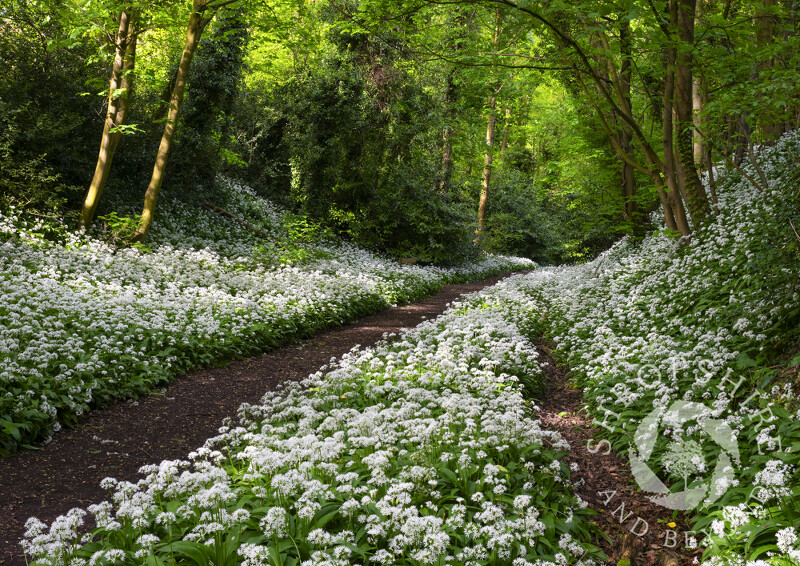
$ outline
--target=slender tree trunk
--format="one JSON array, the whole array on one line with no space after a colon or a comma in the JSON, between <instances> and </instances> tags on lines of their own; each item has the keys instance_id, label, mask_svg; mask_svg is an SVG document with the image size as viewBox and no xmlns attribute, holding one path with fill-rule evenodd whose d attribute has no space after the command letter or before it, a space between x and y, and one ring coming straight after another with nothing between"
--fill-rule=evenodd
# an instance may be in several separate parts
<instances>
[{"instance_id":1,"label":"slender tree trunk","mask_svg":"<svg viewBox=\"0 0 800 566\"><path fill-rule=\"evenodd\" d=\"M741 113L735 123L733 132L734 156L734 162L737 166L741 165L747 152L747 148L750 142L750 127L747 121L747 117L745 113Z\"/></svg>"},{"instance_id":2,"label":"slender tree trunk","mask_svg":"<svg viewBox=\"0 0 800 566\"><path fill-rule=\"evenodd\" d=\"M693 119L692 112L692 54L690 48L694 42L695 0L676 0L677 28L681 46L676 50L675 65L675 80L676 142L680 166L678 172L681 187L686 196L687 205L691 216L697 227L710 215L710 206L707 194L695 167L692 134Z\"/></svg>"},{"instance_id":3,"label":"slender tree trunk","mask_svg":"<svg viewBox=\"0 0 800 566\"><path fill-rule=\"evenodd\" d=\"M692 86L693 119L693 123L696 128L704 128L703 124L701 120L701 115L704 106L702 99L702 87L700 83L700 79L696 73L693 77ZM696 131L693 135L693 155L695 167L699 169L703 168L704 145L701 137Z\"/></svg>"},{"instance_id":4,"label":"slender tree trunk","mask_svg":"<svg viewBox=\"0 0 800 566\"><path fill-rule=\"evenodd\" d=\"M179 67L176 67L171 73L169 79L164 86L159 98L159 103L156 107L152 115L152 120L157 121L164 120L167 116L169 111L171 98L176 83ZM211 20L211 18L204 18L200 31L201 37L204 32L207 25Z\"/></svg>"},{"instance_id":5,"label":"slender tree trunk","mask_svg":"<svg viewBox=\"0 0 800 566\"><path fill-rule=\"evenodd\" d=\"M452 108L455 101L456 93L456 89L454 75L455 70L451 69L450 73L448 74L445 95L446 117L448 121L443 131L442 175L439 188L441 193L447 192L450 186L452 176L453 162L453 146L454 130L452 122L455 117L455 113Z\"/></svg>"},{"instance_id":6,"label":"slender tree trunk","mask_svg":"<svg viewBox=\"0 0 800 566\"><path fill-rule=\"evenodd\" d=\"M440 182L440 191L444 193L448 191L451 183L453 166L453 145L454 129L448 125L443 132L443 145L442 168L442 178Z\"/></svg>"},{"instance_id":7,"label":"slender tree trunk","mask_svg":"<svg viewBox=\"0 0 800 566\"><path fill-rule=\"evenodd\" d=\"M774 42L775 19L770 12L775 7L775 0L762 0L762 5L758 8L756 38L759 48L763 49ZM777 140L783 133L783 124L782 120L772 115L768 114L764 117L764 121L761 129L765 141L770 142ZM758 62L757 66L758 74L760 75L767 72L773 68L775 61L771 58L767 58Z\"/></svg>"},{"instance_id":8,"label":"slender tree trunk","mask_svg":"<svg viewBox=\"0 0 800 566\"><path fill-rule=\"evenodd\" d=\"M704 125L702 121L702 114L705 104L704 95L707 91L699 72L693 72L692 85L693 124L699 129L704 129ZM695 168L699 170L703 170L705 150L703 140L699 133L695 131L693 135L693 152ZM698 0L695 12L695 27L701 22L701 10L702 0Z\"/></svg>"},{"instance_id":9,"label":"slender tree trunk","mask_svg":"<svg viewBox=\"0 0 800 566\"><path fill-rule=\"evenodd\" d=\"M673 108L675 73L675 49L673 45L667 47L667 61L664 84L662 107L663 149L664 174L667 191L678 194L680 190L676 178L674 152L674 143Z\"/></svg>"},{"instance_id":10,"label":"slender tree trunk","mask_svg":"<svg viewBox=\"0 0 800 566\"><path fill-rule=\"evenodd\" d=\"M192 12L189 19L185 44L179 65L172 94L166 123L159 147L152 175L145 194L144 205L139 226L134 238L135 241L143 242L153 220L157 198L163 181L164 172L171 147L185 90L192 58L197 47L204 27L208 20L203 17L203 12L208 4L202 0L194 0Z\"/></svg>"},{"instance_id":11,"label":"slender tree trunk","mask_svg":"<svg viewBox=\"0 0 800 566\"><path fill-rule=\"evenodd\" d=\"M704 144L705 149L704 154L704 163L708 174L709 182L709 187L713 202L715 211L719 212L718 206L719 202L716 187L715 175L714 174L712 154L710 146Z\"/></svg>"},{"instance_id":12,"label":"slender tree trunk","mask_svg":"<svg viewBox=\"0 0 800 566\"><path fill-rule=\"evenodd\" d=\"M96 167L86 195L79 219L79 226L84 229L88 229L92 223L111 168L113 158L121 136L120 127L124 124L129 104L135 61L136 40L135 23L135 11L123 11L120 15L119 27L115 41L115 54L109 84L108 105Z\"/></svg>"},{"instance_id":13,"label":"slender tree trunk","mask_svg":"<svg viewBox=\"0 0 800 566\"><path fill-rule=\"evenodd\" d=\"M603 102L592 102L608 138L621 158L649 176L656 187L663 207L665 221L668 227L685 236L691 233L675 177L673 142L673 109L675 53L674 40L668 52L668 70L663 92L664 114L664 146L665 154L662 159L651 144L637 122L624 95L616 68L611 60L606 57L609 79L617 98L616 102L602 76L591 67L588 56L582 53L583 65L590 70L589 74ZM622 149L613 129L606 118L606 102L630 128L634 138L638 144L648 166L644 167ZM575 42L561 32L555 24L547 23L569 45L575 47ZM588 89L578 73L576 78L591 101ZM608 39L603 37L604 48L608 49ZM673 1L670 7L676 7ZM670 20L676 21L676 17Z\"/></svg>"},{"instance_id":14,"label":"slender tree trunk","mask_svg":"<svg viewBox=\"0 0 800 566\"><path fill-rule=\"evenodd\" d=\"M478 213L478 224L475 243L478 244L483 235L485 229L492 168L496 119L495 111L496 107L496 95L499 90L499 88L491 93L488 100L488 104L489 114L487 127L484 164L482 182L482 187L480 195ZM496 50L499 43L501 23L501 13L499 7L495 12L495 28L493 38L493 44Z\"/></svg>"},{"instance_id":15,"label":"slender tree trunk","mask_svg":"<svg viewBox=\"0 0 800 566\"><path fill-rule=\"evenodd\" d=\"M511 109L507 106L505 109L505 117L503 125L503 132L501 140L500 152L500 156L501 162L505 159L505 155L508 145L509 133L510 129L511 113Z\"/></svg>"},{"instance_id":16,"label":"slender tree trunk","mask_svg":"<svg viewBox=\"0 0 800 566\"><path fill-rule=\"evenodd\" d=\"M486 144L483 174L478 213L478 228L476 240L477 242L483 234L486 221L487 205L492 169L494 138L496 119L495 113L496 99L494 95L489 96L489 115L486 136Z\"/></svg>"},{"instance_id":17,"label":"slender tree trunk","mask_svg":"<svg viewBox=\"0 0 800 566\"><path fill-rule=\"evenodd\" d=\"M689 235L691 231L686 218L683 202L676 191L673 174L671 183L666 183L667 178L664 161L660 159L652 146L640 137L634 136L639 142L648 167L639 165L630 153L626 153L621 146L618 137L609 124L604 111L599 105L594 105L595 110L612 146L620 158L649 176L653 184L657 189L667 227L683 236ZM589 97L589 90L578 74L578 81L587 97ZM670 151L669 156L672 160L671 147L671 120L672 112L670 108L669 113ZM673 88L670 86L670 94Z\"/></svg>"},{"instance_id":18,"label":"slender tree trunk","mask_svg":"<svg viewBox=\"0 0 800 566\"><path fill-rule=\"evenodd\" d=\"M667 225L674 224L676 229L683 235L689 235L691 231L686 218L684 207L681 201L680 188L676 178L673 134L674 130L673 123L673 103L675 88L676 46L672 44L667 47L667 61L664 85L662 122L663 126L663 169L666 188L663 191L662 204L665 204L665 218Z\"/></svg>"},{"instance_id":19,"label":"slender tree trunk","mask_svg":"<svg viewBox=\"0 0 800 566\"><path fill-rule=\"evenodd\" d=\"M621 62L620 71L620 89L623 101L622 107L632 110L631 86L632 82L632 49L630 33L630 25L627 19L621 18L619 34ZM636 198L636 190L633 165L624 159L622 165L621 177L622 195L624 200L623 217L629 221L637 222L639 214L638 205ZM628 155L633 155L632 143L633 136L629 126L621 119L619 136L621 149Z\"/></svg>"}]
</instances>

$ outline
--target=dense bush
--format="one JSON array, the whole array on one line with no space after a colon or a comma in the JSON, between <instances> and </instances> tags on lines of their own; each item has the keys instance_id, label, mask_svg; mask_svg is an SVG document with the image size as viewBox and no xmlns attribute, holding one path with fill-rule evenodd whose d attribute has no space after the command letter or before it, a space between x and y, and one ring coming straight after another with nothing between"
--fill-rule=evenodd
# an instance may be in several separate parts
<instances>
[{"instance_id":1,"label":"dense bush","mask_svg":"<svg viewBox=\"0 0 800 566\"><path fill-rule=\"evenodd\" d=\"M0 186L4 205L12 203L38 215L61 215L67 207L74 210L93 170L102 123L96 116L99 104L97 98L80 95L87 90L86 82L103 75L100 66L85 63L91 50L80 46L70 50L60 47L58 42L68 33L59 22L58 13L62 6L58 3L35 3L14 0L4 4L0 22L0 61L4 61L0 79Z\"/></svg>"},{"instance_id":2,"label":"dense bush","mask_svg":"<svg viewBox=\"0 0 800 566\"><path fill-rule=\"evenodd\" d=\"M318 65L306 69L269 94L246 93L247 100L259 100L265 107L254 115L252 108L239 107L244 120L259 131L250 144L243 144L249 166L240 173L248 178L266 180L261 189L329 227L369 248L397 257L414 256L425 262L453 263L473 257L477 251L471 245L474 214L458 196L441 194L438 188L440 150L436 146L441 135L436 100L383 53L379 55L362 45L366 52L333 51Z\"/></svg>"}]
</instances>

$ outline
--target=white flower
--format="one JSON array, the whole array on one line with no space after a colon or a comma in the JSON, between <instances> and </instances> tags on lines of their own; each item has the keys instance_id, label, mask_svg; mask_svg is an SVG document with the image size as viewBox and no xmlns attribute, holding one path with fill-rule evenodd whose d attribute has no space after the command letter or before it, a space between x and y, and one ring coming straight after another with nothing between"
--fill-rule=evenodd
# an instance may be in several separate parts
<instances>
[{"instance_id":1,"label":"white flower","mask_svg":"<svg viewBox=\"0 0 800 566\"><path fill-rule=\"evenodd\" d=\"M287 536L287 513L285 509L281 507L270 507L259 525L266 537L275 537L279 538Z\"/></svg>"},{"instance_id":2,"label":"white flower","mask_svg":"<svg viewBox=\"0 0 800 566\"><path fill-rule=\"evenodd\" d=\"M784 553L788 553L794 549L794 545L797 541L798 537L793 527L787 527L777 532L776 537L777 545L780 551Z\"/></svg>"}]
</instances>

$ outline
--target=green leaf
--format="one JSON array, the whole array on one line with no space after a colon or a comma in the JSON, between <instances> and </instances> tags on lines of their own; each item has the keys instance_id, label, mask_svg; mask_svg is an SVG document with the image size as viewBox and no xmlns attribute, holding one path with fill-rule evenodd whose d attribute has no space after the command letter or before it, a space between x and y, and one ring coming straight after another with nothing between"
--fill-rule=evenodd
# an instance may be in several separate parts
<instances>
[{"instance_id":1,"label":"green leaf","mask_svg":"<svg viewBox=\"0 0 800 566\"><path fill-rule=\"evenodd\" d=\"M153 554L147 557L144 562L146 566L165 566L165 562L160 558Z\"/></svg>"},{"instance_id":2,"label":"green leaf","mask_svg":"<svg viewBox=\"0 0 800 566\"><path fill-rule=\"evenodd\" d=\"M756 366L756 361L751 358L746 352L740 352L736 358L735 363L736 369L744 369Z\"/></svg>"},{"instance_id":3,"label":"green leaf","mask_svg":"<svg viewBox=\"0 0 800 566\"><path fill-rule=\"evenodd\" d=\"M185 557L192 561L199 566L209 566L212 559L212 552L210 548L202 544L188 541L177 541L168 546L161 549L163 555L164 551L174 553Z\"/></svg>"}]
</instances>

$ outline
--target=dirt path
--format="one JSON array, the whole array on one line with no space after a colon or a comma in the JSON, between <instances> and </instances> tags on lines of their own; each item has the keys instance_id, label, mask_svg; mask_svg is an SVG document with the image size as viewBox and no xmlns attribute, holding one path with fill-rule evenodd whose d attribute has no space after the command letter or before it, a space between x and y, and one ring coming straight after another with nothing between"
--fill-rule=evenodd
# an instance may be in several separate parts
<instances>
[{"instance_id":1,"label":"dirt path","mask_svg":"<svg viewBox=\"0 0 800 566\"><path fill-rule=\"evenodd\" d=\"M649 501L644 493L638 491L631 474L628 462L609 450L608 443L594 439L595 426L582 408L582 393L569 384L566 368L557 364L551 355L549 345L541 341L537 345L547 378L547 387L541 396L539 417L543 425L552 430L558 430L573 448L566 459L579 465L579 471L573 474L576 493L599 513L593 520L611 541L601 540L597 543L611 559L610 564L627 566L623 560L628 559L630 566L675 566L692 564L695 556L701 556L685 549L687 527L683 516L673 517L672 511Z\"/></svg>"},{"instance_id":2,"label":"dirt path","mask_svg":"<svg viewBox=\"0 0 800 566\"><path fill-rule=\"evenodd\" d=\"M47 522L75 507L83 507L106 499L108 494L99 487L100 480L110 476L122 480L137 481L139 467L166 459L185 458L186 454L215 434L223 418L234 415L242 402L257 403L266 391L274 389L280 381L302 379L358 344L371 345L385 334L416 326L424 319L438 316L461 294L477 291L500 280L501 276L468 284L448 285L438 294L420 302L390 309L254 358L233 362L227 367L206 369L179 377L160 393L142 399L117 404L106 410L93 412L77 429L59 432L51 444L38 451L20 453L10 458L0 460L0 564L7 566L23 566L25 562L19 544L27 517L35 516Z\"/></svg>"}]
</instances>

